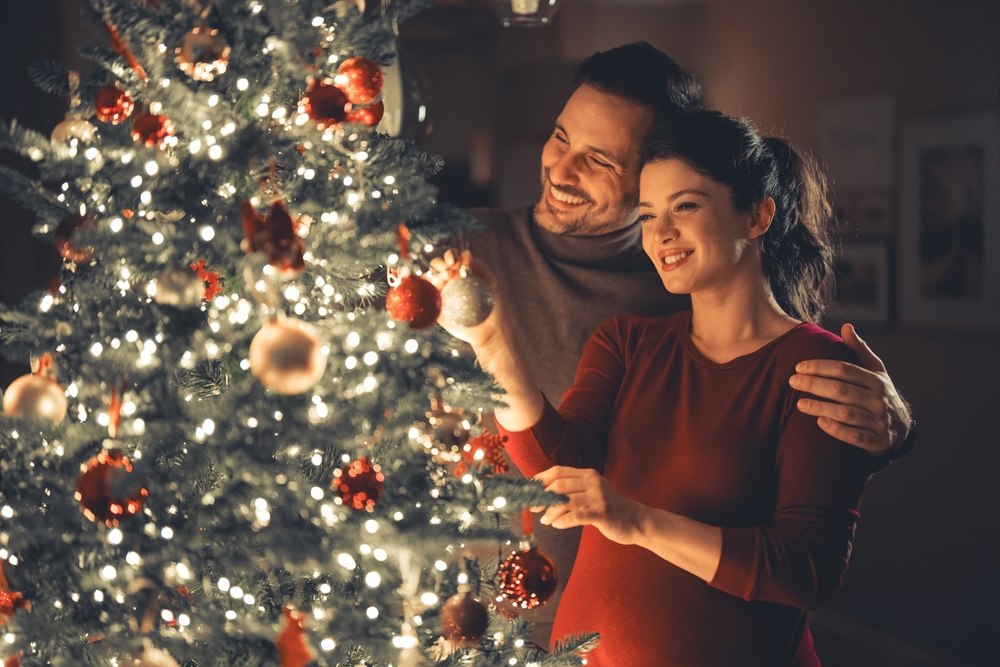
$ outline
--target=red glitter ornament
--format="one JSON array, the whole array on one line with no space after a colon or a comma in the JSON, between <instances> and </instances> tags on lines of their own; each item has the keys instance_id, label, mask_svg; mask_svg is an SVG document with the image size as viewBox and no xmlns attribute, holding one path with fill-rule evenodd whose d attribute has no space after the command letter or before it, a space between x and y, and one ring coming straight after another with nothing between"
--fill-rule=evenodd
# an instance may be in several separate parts
<instances>
[{"instance_id":1,"label":"red glitter ornament","mask_svg":"<svg viewBox=\"0 0 1000 667\"><path fill-rule=\"evenodd\" d=\"M365 107L359 107L354 109L346 116L345 121L351 123L359 123L371 127L377 126L384 114L384 104L380 101L376 103Z\"/></svg>"},{"instance_id":2,"label":"red glitter ornament","mask_svg":"<svg viewBox=\"0 0 1000 667\"><path fill-rule=\"evenodd\" d=\"M278 634L275 641L280 667L303 667L313 660L310 652L304 640L306 613L298 612L287 606L283 608L283 614L286 620L286 625Z\"/></svg>"},{"instance_id":3,"label":"red glitter ornament","mask_svg":"<svg viewBox=\"0 0 1000 667\"><path fill-rule=\"evenodd\" d=\"M466 648L477 645L484 637L489 625L489 615L486 607L469 592L462 592L460 587L460 592L451 598L442 606L440 616L442 632L445 639L460 647Z\"/></svg>"},{"instance_id":4,"label":"red glitter ornament","mask_svg":"<svg viewBox=\"0 0 1000 667\"><path fill-rule=\"evenodd\" d=\"M519 545L519 550L507 557L498 570L498 589L505 600L522 609L532 609L546 602L555 592L558 582L557 571L551 559L537 548L534 541L531 512L527 508L521 512L525 535Z\"/></svg>"},{"instance_id":5,"label":"red glitter ornament","mask_svg":"<svg viewBox=\"0 0 1000 667\"><path fill-rule=\"evenodd\" d=\"M417 330L426 329L435 323L441 311L441 298L440 293L434 285L424 278L411 274L401 279L398 284L389 291L386 298L386 309L391 318L397 321L406 322L411 329Z\"/></svg>"},{"instance_id":6,"label":"red glitter ornament","mask_svg":"<svg viewBox=\"0 0 1000 667\"><path fill-rule=\"evenodd\" d=\"M335 81L345 93L351 103L357 105L364 105L369 103L378 96L382 89L384 80L384 76L378 64L371 59L359 57L346 59L338 69L338 74Z\"/></svg>"},{"instance_id":7,"label":"red glitter ornament","mask_svg":"<svg viewBox=\"0 0 1000 667\"><path fill-rule=\"evenodd\" d=\"M352 107L347 95L330 80L314 80L309 85L305 94L299 102L299 112L305 114L312 120L316 121L318 129L339 124L345 120Z\"/></svg>"},{"instance_id":8,"label":"red glitter ornament","mask_svg":"<svg viewBox=\"0 0 1000 667\"><path fill-rule=\"evenodd\" d=\"M472 466L479 464L488 464L494 473L503 473L509 470L504 454L507 437L484 431L481 435L471 440L462 447L462 461L456 466L455 475L461 477Z\"/></svg>"},{"instance_id":9,"label":"red glitter ornament","mask_svg":"<svg viewBox=\"0 0 1000 667\"><path fill-rule=\"evenodd\" d=\"M376 503L382 497L384 478L379 466L371 463L367 457L362 457L335 471L332 488L338 492L340 501L356 510L363 510L372 511Z\"/></svg>"},{"instance_id":10,"label":"red glitter ornament","mask_svg":"<svg viewBox=\"0 0 1000 667\"><path fill-rule=\"evenodd\" d=\"M29 612L31 611L31 602L23 598L22 593L11 591L3 571L3 561L0 559L0 625L4 625L8 623L16 611L20 609L24 609Z\"/></svg>"},{"instance_id":11,"label":"red glitter ornament","mask_svg":"<svg viewBox=\"0 0 1000 667\"><path fill-rule=\"evenodd\" d=\"M54 237L54 245L61 256L66 260L78 263L89 262L94 256L94 248L90 246L75 246L72 242L73 235L79 230L90 230L95 229L97 225L96 220L88 216L75 214L69 216L61 221L56 230Z\"/></svg>"},{"instance_id":12,"label":"red glitter ornament","mask_svg":"<svg viewBox=\"0 0 1000 667\"><path fill-rule=\"evenodd\" d=\"M130 460L124 456L121 450L114 449L103 451L87 463L84 471L78 481L75 497L80 503L84 514L90 520L116 526L120 520L132 518L141 511L145 499L149 492L136 481L131 479L132 467Z\"/></svg>"},{"instance_id":13,"label":"red glitter ornament","mask_svg":"<svg viewBox=\"0 0 1000 667\"><path fill-rule=\"evenodd\" d=\"M134 116L131 135L134 141L141 143L148 147L155 147L161 150L170 145L177 144L172 123L166 116L149 113L141 113Z\"/></svg>"},{"instance_id":14,"label":"red glitter ornament","mask_svg":"<svg viewBox=\"0 0 1000 667\"><path fill-rule=\"evenodd\" d=\"M206 268L206 259L199 259L198 262L189 264L191 269L196 271L200 279L206 284L203 299L206 301L211 301L224 290L220 282L220 273L211 271Z\"/></svg>"},{"instance_id":15,"label":"red glitter ornament","mask_svg":"<svg viewBox=\"0 0 1000 667\"><path fill-rule=\"evenodd\" d=\"M292 219L284 203L280 200L273 202L268 216L263 216L256 211L249 200L244 200L240 207L246 239L246 253L263 252L268 256L268 263L276 268L286 277L294 276L305 269L303 240L295 233L299 223Z\"/></svg>"},{"instance_id":16,"label":"red glitter ornament","mask_svg":"<svg viewBox=\"0 0 1000 667\"><path fill-rule=\"evenodd\" d=\"M95 98L95 107L97 118L102 122L109 122L114 125L122 122L132 114L134 109L134 102L127 92L121 89L117 85L110 83L99 90Z\"/></svg>"}]
</instances>

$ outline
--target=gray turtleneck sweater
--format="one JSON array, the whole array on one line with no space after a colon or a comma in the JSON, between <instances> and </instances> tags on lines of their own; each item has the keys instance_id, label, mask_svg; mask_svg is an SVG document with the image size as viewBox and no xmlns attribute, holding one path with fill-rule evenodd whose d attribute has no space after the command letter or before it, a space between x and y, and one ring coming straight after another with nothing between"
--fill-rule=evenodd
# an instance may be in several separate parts
<instances>
[{"instance_id":1,"label":"gray turtleneck sweater","mask_svg":"<svg viewBox=\"0 0 1000 667\"><path fill-rule=\"evenodd\" d=\"M565 236L546 231L535 223L531 208L507 210L477 209L469 211L486 229L467 235L467 248L496 274L501 299L507 309L514 334L539 388L554 406L558 407L565 391L572 385L584 347L600 323L615 315L628 313L649 316L665 315L690 308L689 298L667 293L655 268L642 249L640 224L636 223L624 229L600 236ZM548 648L552 619L574 561L582 529L558 530L536 523L535 532L540 549L554 559L561 582L553 599L543 606L523 615L535 623L534 642Z\"/></svg>"}]
</instances>

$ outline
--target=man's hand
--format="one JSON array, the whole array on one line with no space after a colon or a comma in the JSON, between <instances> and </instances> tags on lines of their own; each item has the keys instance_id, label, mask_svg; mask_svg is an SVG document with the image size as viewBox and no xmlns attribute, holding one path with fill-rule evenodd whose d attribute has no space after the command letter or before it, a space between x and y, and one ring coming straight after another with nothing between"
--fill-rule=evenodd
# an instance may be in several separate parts
<instances>
[{"instance_id":1,"label":"man's hand","mask_svg":"<svg viewBox=\"0 0 1000 667\"><path fill-rule=\"evenodd\" d=\"M795 374L790 379L790 384L794 389L828 400L824 401L808 398L799 399L797 406L803 413L818 417L818 425L825 432L843 441L861 448L875 456L883 456L899 449L908 434L911 418L909 407L896 390L882 362L859 336L851 324L844 324L841 332L843 340L859 359L863 367L835 360L810 360L798 363Z\"/></svg>"}]
</instances>

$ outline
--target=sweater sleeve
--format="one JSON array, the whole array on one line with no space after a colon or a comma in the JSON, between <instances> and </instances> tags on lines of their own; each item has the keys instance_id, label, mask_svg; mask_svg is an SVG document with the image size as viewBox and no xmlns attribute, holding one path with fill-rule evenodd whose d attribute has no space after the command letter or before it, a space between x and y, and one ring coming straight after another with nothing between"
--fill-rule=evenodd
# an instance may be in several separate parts
<instances>
[{"instance_id":1,"label":"sweater sleeve","mask_svg":"<svg viewBox=\"0 0 1000 667\"><path fill-rule=\"evenodd\" d=\"M513 462L525 476L530 477L555 465L590 468L602 471L605 459L608 425L625 372L626 364L623 342L628 336L626 323L616 317L605 321L591 337L583 353L573 386L565 393L560 409L556 410L545 397L543 414L535 425L522 431L512 432L497 424L499 432L508 438L506 448Z\"/></svg>"},{"instance_id":2,"label":"sweater sleeve","mask_svg":"<svg viewBox=\"0 0 1000 667\"><path fill-rule=\"evenodd\" d=\"M820 429L815 419L794 408L801 392L790 392L785 403L787 416L777 446L776 460L777 492L775 509L770 525L745 528L724 527L721 559L711 586L750 601L774 602L802 609L815 609L839 587L848 564L863 488L872 471L871 458L862 450L837 440ZM854 357L841 345L822 356L852 361Z\"/></svg>"}]
</instances>

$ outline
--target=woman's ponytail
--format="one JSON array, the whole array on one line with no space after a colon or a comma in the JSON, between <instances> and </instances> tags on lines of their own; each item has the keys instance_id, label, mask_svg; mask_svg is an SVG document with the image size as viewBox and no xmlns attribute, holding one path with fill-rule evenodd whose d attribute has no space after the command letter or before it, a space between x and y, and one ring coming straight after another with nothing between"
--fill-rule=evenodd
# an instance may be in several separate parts
<instances>
[{"instance_id":1,"label":"woman's ponytail","mask_svg":"<svg viewBox=\"0 0 1000 667\"><path fill-rule=\"evenodd\" d=\"M776 202L776 212L770 228L762 239L762 256L763 268L776 301L787 314L804 321L818 322L833 291L832 250L828 231L832 218L832 209L826 196L827 184L825 176L812 155L799 153L785 140L770 136L762 141L773 158L775 181L767 194Z\"/></svg>"}]
</instances>

